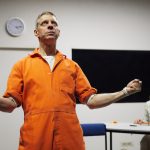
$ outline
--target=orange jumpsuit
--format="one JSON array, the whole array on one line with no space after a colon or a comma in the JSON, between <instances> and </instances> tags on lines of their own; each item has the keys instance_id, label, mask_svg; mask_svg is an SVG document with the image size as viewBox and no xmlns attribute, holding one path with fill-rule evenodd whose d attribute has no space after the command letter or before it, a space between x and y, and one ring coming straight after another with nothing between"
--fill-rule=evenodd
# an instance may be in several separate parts
<instances>
[{"instance_id":1,"label":"orange jumpsuit","mask_svg":"<svg viewBox=\"0 0 150 150\"><path fill-rule=\"evenodd\" d=\"M33 53L17 62L14 66L9 76L8 81L7 88L4 96L6 97L13 96L22 107L24 111L24 122L20 130L19 150L85 150L84 144L82 130L78 119L76 113L75 109L76 103L76 97L78 97L81 103L85 103L88 97L92 94L96 93L96 89L92 88L90 84L82 71L78 65L73 61L69 59L65 56L59 52L57 52L55 60L54 67L52 71L51 70L48 63L44 60L38 52L38 49L34 49Z\"/></svg>"}]
</instances>

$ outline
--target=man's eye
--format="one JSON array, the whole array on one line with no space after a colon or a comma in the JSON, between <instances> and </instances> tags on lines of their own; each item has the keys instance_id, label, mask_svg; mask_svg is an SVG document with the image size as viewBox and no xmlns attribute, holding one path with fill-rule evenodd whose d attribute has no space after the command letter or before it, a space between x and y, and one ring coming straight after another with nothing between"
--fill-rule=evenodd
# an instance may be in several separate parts
<instances>
[{"instance_id":1,"label":"man's eye","mask_svg":"<svg viewBox=\"0 0 150 150\"><path fill-rule=\"evenodd\" d=\"M45 21L40 24L42 25L47 25L48 23L49 22Z\"/></svg>"},{"instance_id":2,"label":"man's eye","mask_svg":"<svg viewBox=\"0 0 150 150\"><path fill-rule=\"evenodd\" d=\"M57 22L53 21L52 20L52 24L56 26L58 25Z\"/></svg>"}]
</instances>

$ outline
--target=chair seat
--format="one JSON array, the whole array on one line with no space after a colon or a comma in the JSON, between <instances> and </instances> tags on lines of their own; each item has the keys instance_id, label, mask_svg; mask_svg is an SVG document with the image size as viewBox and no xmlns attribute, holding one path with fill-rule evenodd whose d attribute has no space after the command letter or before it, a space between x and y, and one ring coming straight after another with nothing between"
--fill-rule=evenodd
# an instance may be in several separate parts
<instances>
[{"instance_id":1,"label":"chair seat","mask_svg":"<svg viewBox=\"0 0 150 150\"><path fill-rule=\"evenodd\" d=\"M105 135L106 133L106 125L102 123L96 123L92 124L81 124L82 129L83 131L83 135L86 136L92 136L101 135Z\"/></svg>"},{"instance_id":2,"label":"chair seat","mask_svg":"<svg viewBox=\"0 0 150 150\"><path fill-rule=\"evenodd\" d=\"M105 136L105 150L107 150L107 136L106 125L103 123L92 123L90 124L81 124L81 125L83 132L83 136Z\"/></svg>"}]
</instances>

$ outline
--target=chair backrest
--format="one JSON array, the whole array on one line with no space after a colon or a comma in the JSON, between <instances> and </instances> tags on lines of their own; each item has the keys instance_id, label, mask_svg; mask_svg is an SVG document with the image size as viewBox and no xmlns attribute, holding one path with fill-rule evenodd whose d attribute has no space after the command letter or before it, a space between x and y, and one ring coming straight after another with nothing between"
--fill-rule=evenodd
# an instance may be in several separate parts
<instances>
[{"instance_id":1,"label":"chair backrest","mask_svg":"<svg viewBox=\"0 0 150 150\"><path fill-rule=\"evenodd\" d=\"M81 124L81 125L83 132L83 136L105 136L105 150L107 150L107 136L106 125L103 123L92 123L90 124Z\"/></svg>"},{"instance_id":2,"label":"chair backrest","mask_svg":"<svg viewBox=\"0 0 150 150\"><path fill-rule=\"evenodd\" d=\"M103 123L93 123L89 124L81 124L81 125L83 132L83 136L95 136L100 135L98 136L102 135L106 135L106 125Z\"/></svg>"}]
</instances>

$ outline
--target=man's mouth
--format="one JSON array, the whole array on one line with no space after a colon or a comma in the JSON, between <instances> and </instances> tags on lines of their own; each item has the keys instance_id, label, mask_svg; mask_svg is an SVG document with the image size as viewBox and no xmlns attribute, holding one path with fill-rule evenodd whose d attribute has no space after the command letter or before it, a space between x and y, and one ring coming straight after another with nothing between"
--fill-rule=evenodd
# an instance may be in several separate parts
<instances>
[{"instance_id":1,"label":"man's mouth","mask_svg":"<svg viewBox=\"0 0 150 150\"><path fill-rule=\"evenodd\" d=\"M50 31L52 32L47 32L48 35L54 35L56 33L54 32Z\"/></svg>"}]
</instances>

